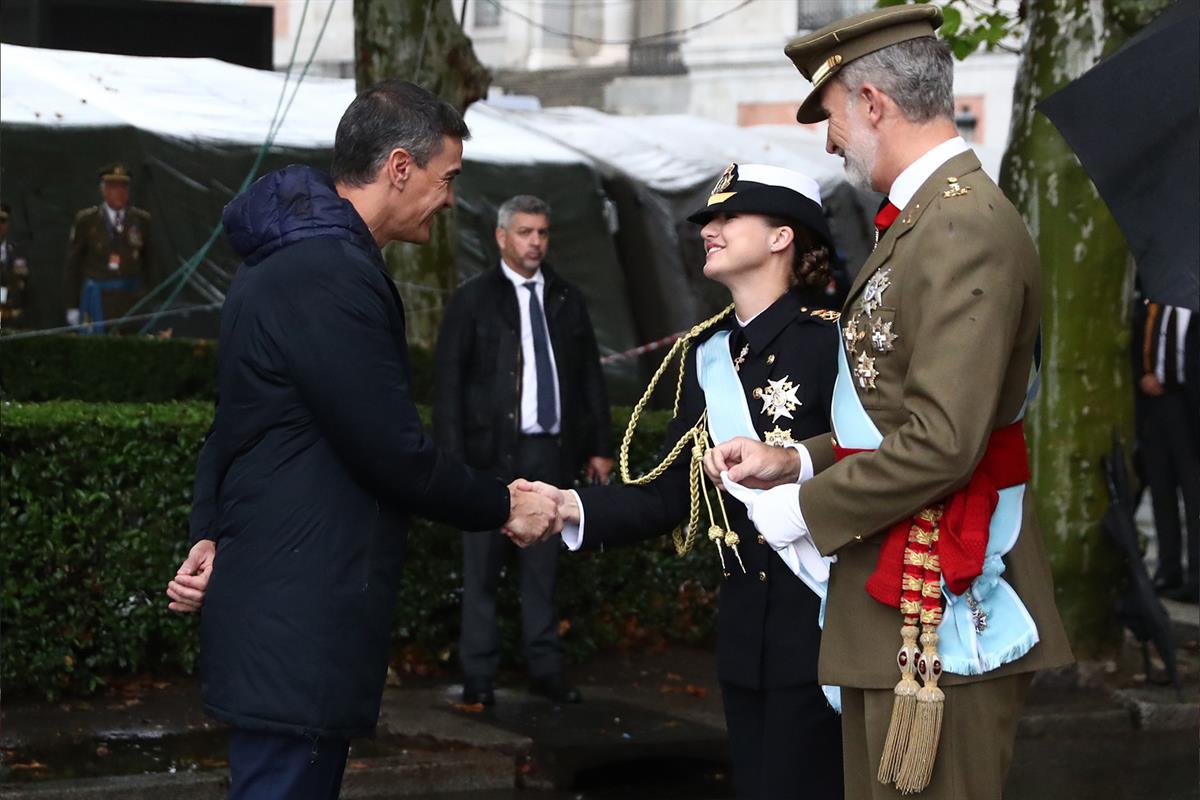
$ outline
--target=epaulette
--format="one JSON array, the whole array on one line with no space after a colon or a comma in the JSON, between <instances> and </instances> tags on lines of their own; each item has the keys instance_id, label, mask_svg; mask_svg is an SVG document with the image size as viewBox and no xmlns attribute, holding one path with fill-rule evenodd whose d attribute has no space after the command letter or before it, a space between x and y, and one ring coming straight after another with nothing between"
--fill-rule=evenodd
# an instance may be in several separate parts
<instances>
[{"instance_id":1,"label":"epaulette","mask_svg":"<svg viewBox=\"0 0 1200 800\"><path fill-rule=\"evenodd\" d=\"M840 312L827 309L816 309L809 311L809 315L828 322L837 322L840 318Z\"/></svg>"},{"instance_id":2,"label":"epaulette","mask_svg":"<svg viewBox=\"0 0 1200 800\"><path fill-rule=\"evenodd\" d=\"M100 213L100 206L97 205L84 208L77 212L75 216L75 220L78 221L85 219L85 218Z\"/></svg>"}]
</instances>

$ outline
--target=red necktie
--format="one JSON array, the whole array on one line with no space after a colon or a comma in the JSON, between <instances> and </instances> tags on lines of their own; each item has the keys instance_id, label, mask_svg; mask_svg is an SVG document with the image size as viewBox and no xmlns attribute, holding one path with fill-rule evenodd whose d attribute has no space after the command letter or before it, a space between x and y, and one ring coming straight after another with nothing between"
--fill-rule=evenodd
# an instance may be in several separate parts
<instances>
[{"instance_id":1,"label":"red necktie","mask_svg":"<svg viewBox=\"0 0 1200 800\"><path fill-rule=\"evenodd\" d=\"M874 224L880 236L893 224L900 212L900 209L890 202L890 200L885 199L875 217Z\"/></svg>"}]
</instances>

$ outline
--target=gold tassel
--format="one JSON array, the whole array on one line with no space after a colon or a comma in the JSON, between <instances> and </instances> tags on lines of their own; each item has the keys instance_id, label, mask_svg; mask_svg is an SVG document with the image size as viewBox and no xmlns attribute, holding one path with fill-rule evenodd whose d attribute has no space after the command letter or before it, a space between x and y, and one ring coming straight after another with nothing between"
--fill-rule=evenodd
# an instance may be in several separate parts
<instances>
[{"instance_id":1,"label":"gold tassel","mask_svg":"<svg viewBox=\"0 0 1200 800\"><path fill-rule=\"evenodd\" d=\"M918 672L926 682L916 694L916 710L908 745L896 779L896 787L902 794L913 794L925 789L930 781L939 743L944 711L944 693L937 684L941 671L941 664L937 652L937 625L925 623L920 638L923 650L918 663Z\"/></svg>"},{"instance_id":2,"label":"gold tassel","mask_svg":"<svg viewBox=\"0 0 1200 800\"><path fill-rule=\"evenodd\" d=\"M916 711L916 697L920 686L914 677L914 666L917 655L917 639L919 631L915 624L906 624L901 631L903 643L897 655L897 662L901 672L901 678L894 688L894 701L893 710L878 770L877 778L881 783L888 784L896 780L903 756L906 751Z\"/></svg>"}]
</instances>

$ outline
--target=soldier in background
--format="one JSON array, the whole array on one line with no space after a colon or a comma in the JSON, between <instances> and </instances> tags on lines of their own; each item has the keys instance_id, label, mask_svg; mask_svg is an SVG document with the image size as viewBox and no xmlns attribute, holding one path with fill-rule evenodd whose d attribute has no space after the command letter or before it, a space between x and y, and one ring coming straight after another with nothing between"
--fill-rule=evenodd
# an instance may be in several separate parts
<instances>
[{"instance_id":1,"label":"soldier in background","mask_svg":"<svg viewBox=\"0 0 1200 800\"><path fill-rule=\"evenodd\" d=\"M66 268L67 325L85 324L84 333L105 332L106 328L95 324L119 318L127 314L147 286L151 284L152 273L149 248L150 216L146 211L129 205L131 174L123 164L112 164L101 169L99 188L103 203L81 210L76 216L69 241Z\"/></svg>"},{"instance_id":2,"label":"soldier in background","mask_svg":"<svg viewBox=\"0 0 1200 800\"><path fill-rule=\"evenodd\" d=\"M0 203L0 324L6 327L13 324L21 315L26 305L29 270L26 260L10 240L8 234L11 209L8 204Z\"/></svg>"}]
</instances>

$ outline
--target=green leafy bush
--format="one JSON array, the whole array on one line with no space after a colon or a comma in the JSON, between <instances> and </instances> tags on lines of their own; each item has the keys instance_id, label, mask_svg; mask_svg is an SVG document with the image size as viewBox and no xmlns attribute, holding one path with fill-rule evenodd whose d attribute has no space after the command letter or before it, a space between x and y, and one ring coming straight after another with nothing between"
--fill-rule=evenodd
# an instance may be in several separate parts
<instances>
[{"instance_id":1,"label":"green leafy bush","mask_svg":"<svg viewBox=\"0 0 1200 800\"><path fill-rule=\"evenodd\" d=\"M0 410L0 542L0 619L3 625L0 672L6 690L56 695L91 692L108 676L150 671L161 674L191 670L197 645L195 618L166 611L165 585L184 556L195 458L211 417L212 404L200 402L140 405L56 402L37 404L5 403ZM707 549L679 559L666 538L631 548L599 554L570 554L561 559L558 602L568 657L577 661L603 648L648 646L667 639L700 642L712 636L714 593L720 572ZM461 534L423 521L415 521L395 618L397 667L418 672L454 665L461 592ZM516 576L502 582L499 604L505 654L514 655L521 649ZM632 460L643 465L660 443L667 417L658 411L644 416ZM619 436L628 414L617 409L614 422Z\"/></svg>"},{"instance_id":2,"label":"green leafy bush","mask_svg":"<svg viewBox=\"0 0 1200 800\"><path fill-rule=\"evenodd\" d=\"M62 335L19 339L0 337L0 396L10 401L35 402L58 400L133 403L215 399L217 392L217 348L214 340L158 339L134 336L90 336ZM428 402L432 376L432 359L429 352L420 348L410 348L410 362L418 402Z\"/></svg>"}]
</instances>

